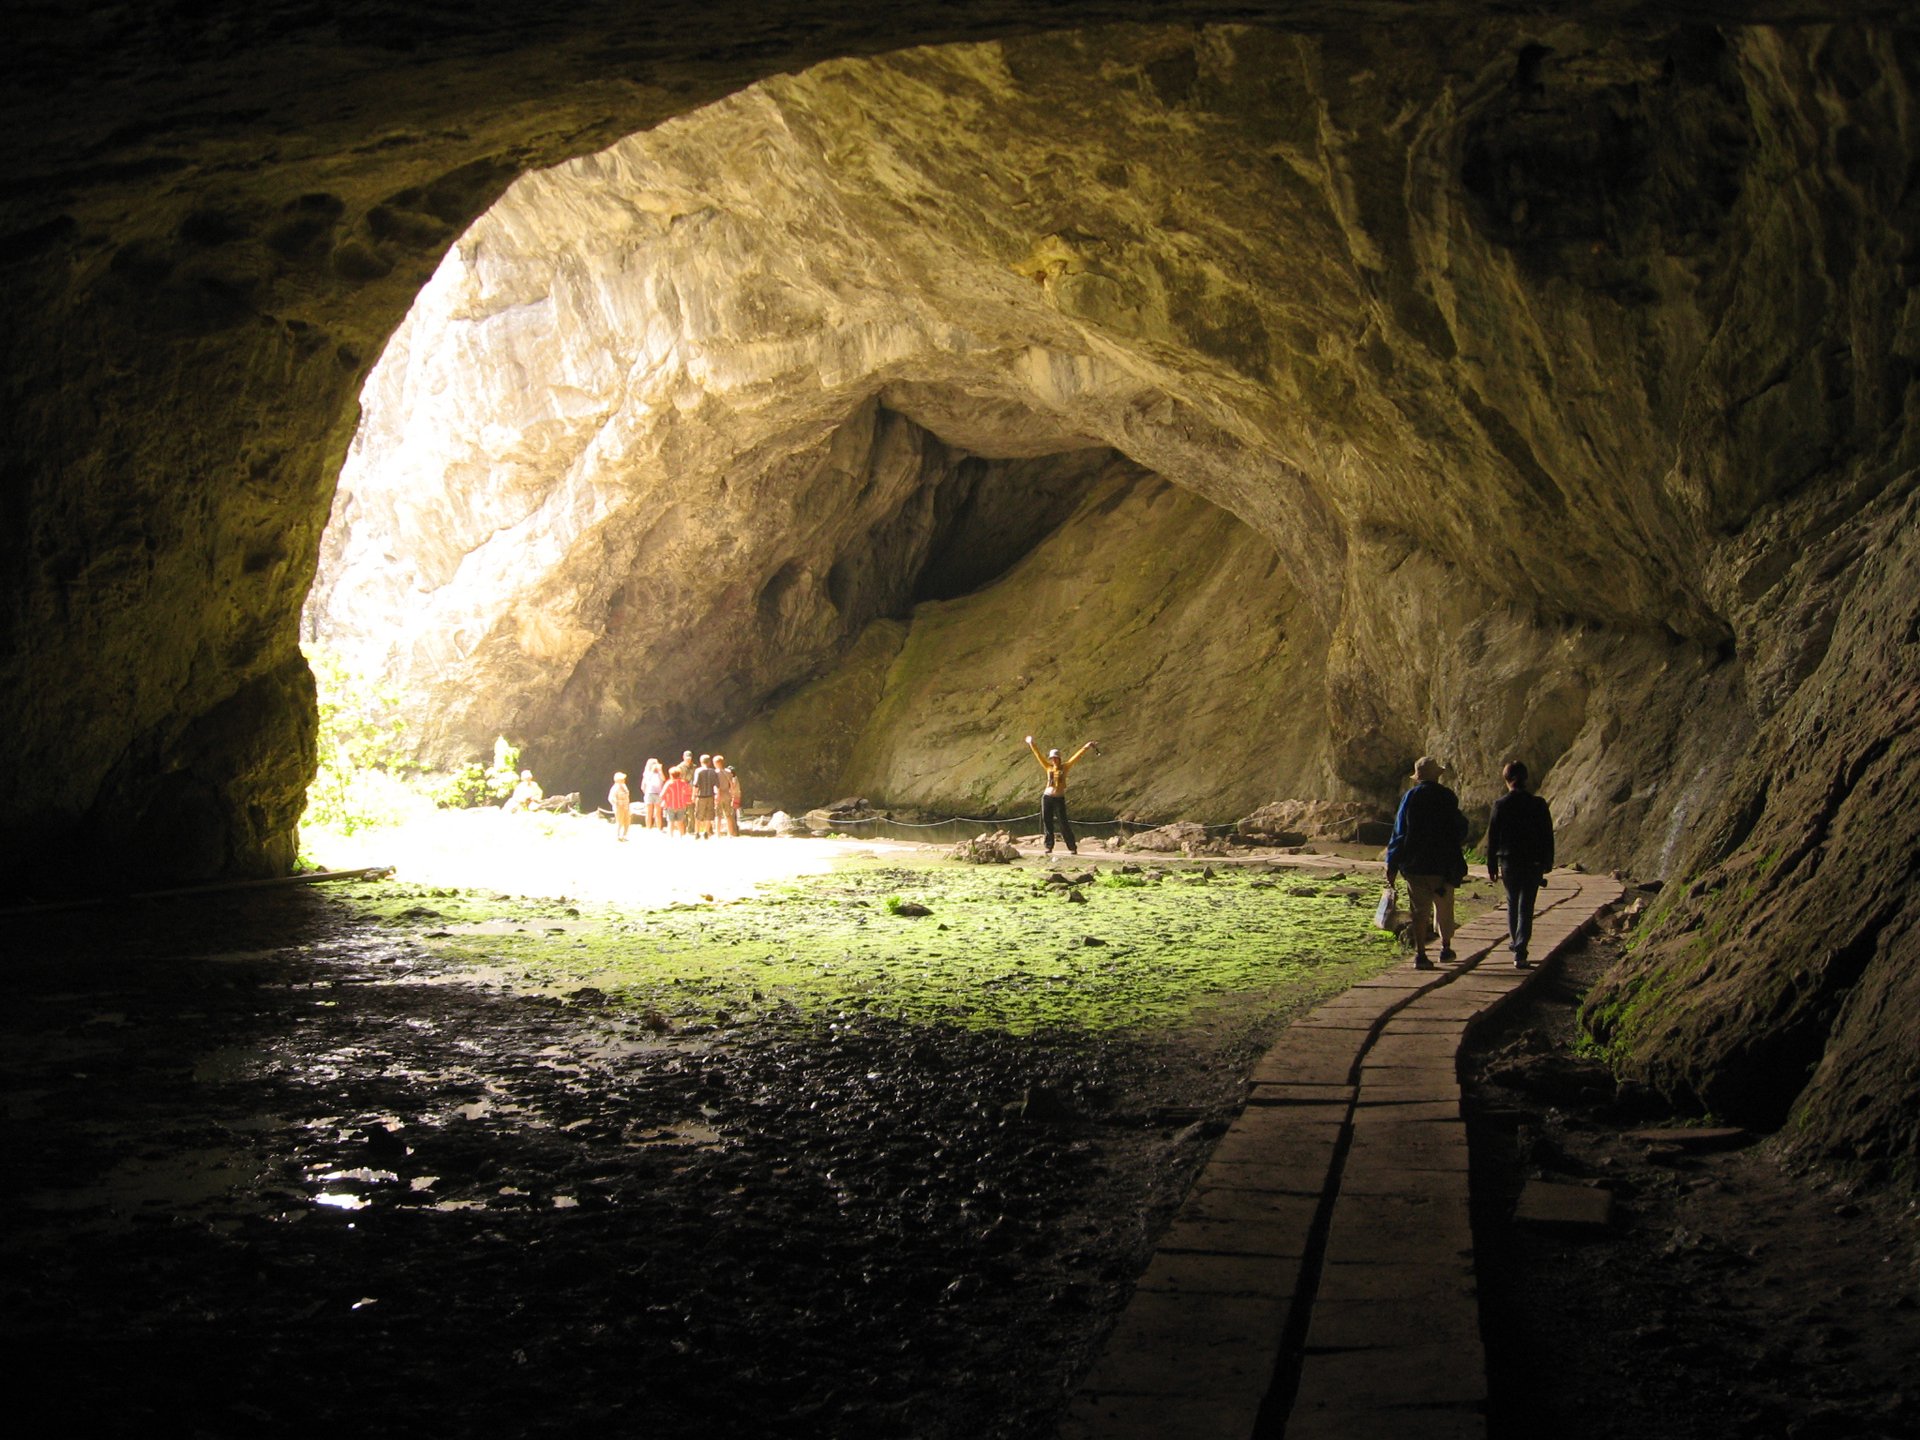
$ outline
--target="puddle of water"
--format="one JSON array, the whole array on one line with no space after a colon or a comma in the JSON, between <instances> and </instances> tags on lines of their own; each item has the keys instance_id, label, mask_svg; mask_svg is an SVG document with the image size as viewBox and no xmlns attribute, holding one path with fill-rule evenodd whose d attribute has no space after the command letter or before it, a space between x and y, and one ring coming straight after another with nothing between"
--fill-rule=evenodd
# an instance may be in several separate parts
<instances>
[{"instance_id":1,"label":"puddle of water","mask_svg":"<svg viewBox=\"0 0 1920 1440\"><path fill-rule=\"evenodd\" d=\"M365 1197L346 1192L324 1192L314 1197L314 1204L349 1211L356 1211L367 1207L371 1203Z\"/></svg>"},{"instance_id":2,"label":"puddle of water","mask_svg":"<svg viewBox=\"0 0 1920 1440\"><path fill-rule=\"evenodd\" d=\"M316 1177L323 1182L330 1182L344 1180L353 1180L368 1184L392 1183L398 1181L399 1177L396 1172L360 1167L349 1169L331 1170Z\"/></svg>"},{"instance_id":3,"label":"puddle of water","mask_svg":"<svg viewBox=\"0 0 1920 1440\"><path fill-rule=\"evenodd\" d=\"M562 1195L555 1195L552 1201L553 1207L557 1209L566 1209L577 1208L579 1203L577 1197Z\"/></svg>"},{"instance_id":4,"label":"puddle of water","mask_svg":"<svg viewBox=\"0 0 1920 1440\"><path fill-rule=\"evenodd\" d=\"M483 1211L487 1209L487 1203L482 1200L450 1200L438 1202L431 1208L441 1212L476 1211Z\"/></svg>"}]
</instances>

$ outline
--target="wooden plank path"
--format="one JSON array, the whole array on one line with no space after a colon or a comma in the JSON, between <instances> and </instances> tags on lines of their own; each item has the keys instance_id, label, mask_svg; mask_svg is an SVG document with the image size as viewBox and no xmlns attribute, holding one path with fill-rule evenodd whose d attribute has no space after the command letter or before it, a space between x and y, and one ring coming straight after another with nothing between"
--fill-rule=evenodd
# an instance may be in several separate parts
<instances>
[{"instance_id":1,"label":"wooden plank path","mask_svg":"<svg viewBox=\"0 0 1920 1440\"><path fill-rule=\"evenodd\" d=\"M1502 905L1455 934L1456 961L1427 972L1406 964L1337 996L1289 1027L1254 1070L1249 1101L1201 1173L1153 1257L1061 1428L1062 1440L1330 1440L1484 1440L1486 1389L1469 1212L1468 1154L1456 1060L1467 1032L1541 972L1512 968ZM1616 881L1561 870L1548 878L1537 907L1531 951L1543 963L1624 893Z\"/></svg>"}]
</instances>

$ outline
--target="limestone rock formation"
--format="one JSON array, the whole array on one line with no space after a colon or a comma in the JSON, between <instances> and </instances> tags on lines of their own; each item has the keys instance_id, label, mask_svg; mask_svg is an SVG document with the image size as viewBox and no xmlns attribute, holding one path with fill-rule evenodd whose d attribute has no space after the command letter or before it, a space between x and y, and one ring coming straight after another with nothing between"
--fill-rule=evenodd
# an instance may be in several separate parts
<instances>
[{"instance_id":1,"label":"limestone rock formation","mask_svg":"<svg viewBox=\"0 0 1920 1440\"><path fill-rule=\"evenodd\" d=\"M501 714L524 717L584 781L655 737L732 732L773 778L916 803L1014 800L1033 781L1009 739L1078 724L1110 743L1077 796L1229 819L1275 797L1386 803L1412 755L1441 752L1477 806L1515 753L1543 772L1569 854L1667 881L1661 904L1592 1015L1622 1063L1669 1093L1762 1121L1788 1114L1805 1142L1876 1165L1913 1164L1919 820L1912 753L1920 648L1915 602L1915 40L1900 24L1806 25L1812 6L1593 7L1594 22L1492 6L1240 5L1231 18L1284 24L1056 30L988 5L892 16L528 2L505 28L404 7L254 7L215 26L206 7L106 7L20 21L9 88L23 144L0 191L8 410L0 552L0 728L10 747L0 831L10 858L184 877L284 869L312 752L312 689L295 649L300 607L325 549L314 624L442 687L418 718L431 753L478 749ZM398 455L387 490L351 470L327 522L348 445ZM398 344L358 426L359 384L396 330ZM805 68L814 59L957 39L973 42ZM804 695L819 734L784 751ZM416 424L463 438L429 455Z\"/></svg>"},{"instance_id":2,"label":"limestone rock formation","mask_svg":"<svg viewBox=\"0 0 1920 1440\"><path fill-rule=\"evenodd\" d=\"M1234 834L1255 843L1284 845L1299 844L1313 838L1346 843L1385 843L1371 839L1380 835L1383 825L1390 833L1391 817L1381 807L1348 802L1312 801L1280 801L1265 805L1243 817L1235 825Z\"/></svg>"}]
</instances>

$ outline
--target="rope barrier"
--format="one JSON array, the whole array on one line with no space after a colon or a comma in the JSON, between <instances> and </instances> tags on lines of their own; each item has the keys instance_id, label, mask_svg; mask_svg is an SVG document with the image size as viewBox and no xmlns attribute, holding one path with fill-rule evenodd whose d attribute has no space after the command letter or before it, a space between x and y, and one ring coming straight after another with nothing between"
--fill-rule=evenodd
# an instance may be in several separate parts
<instances>
[{"instance_id":1,"label":"rope barrier","mask_svg":"<svg viewBox=\"0 0 1920 1440\"><path fill-rule=\"evenodd\" d=\"M953 816L928 822L907 822L882 816L836 819L831 822L836 826L875 824L890 824L902 828L932 828L953 824L972 824L1004 826L1040 819L1043 812L1037 812L1011 817L981 817ZM1114 820L1090 820L1074 819L1072 823L1076 829L1133 825L1141 829L1152 828L1132 821Z\"/></svg>"},{"instance_id":2,"label":"rope barrier","mask_svg":"<svg viewBox=\"0 0 1920 1440\"><path fill-rule=\"evenodd\" d=\"M835 826L889 824L902 828L933 828L953 824L972 824L1006 826L1041 819L1043 812L1037 811L1011 817L974 817L957 815L926 822L910 822L884 816L850 817L832 820ZM1133 826L1140 830L1156 828L1137 821L1073 819L1075 829ZM1201 826L1206 831L1230 831L1236 828L1237 822L1226 822ZM594 814L611 818L612 811L602 806Z\"/></svg>"}]
</instances>

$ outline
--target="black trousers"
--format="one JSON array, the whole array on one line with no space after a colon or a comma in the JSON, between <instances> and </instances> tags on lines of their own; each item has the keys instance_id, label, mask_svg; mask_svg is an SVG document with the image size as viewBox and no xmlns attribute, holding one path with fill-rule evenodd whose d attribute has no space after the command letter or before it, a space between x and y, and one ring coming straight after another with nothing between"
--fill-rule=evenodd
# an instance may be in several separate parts
<instances>
[{"instance_id":1,"label":"black trousers","mask_svg":"<svg viewBox=\"0 0 1920 1440\"><path fill-rule=\"evenodd\" d=\"M1049 853L1053 851L1056 828L1070 853L1077 853L1077 842L1068 816L1066 801L1064 795L1043 795L1041 800L1045 850Z\"/></svg>"},{"instance_id":2,"label":"black trousers","mask_svg":"<svg viewBox=\"0 0 1920 1440\"><path fill-rule=\"evenodd\" d=\"M1542 881L1533 875L1525 874L1515 875L1503 870L1502 875L1508 901L1509 948L1518 958L1525 958L1530 944L1534 907Z\"/></svg>"}]
</instances>

